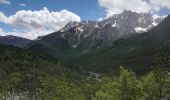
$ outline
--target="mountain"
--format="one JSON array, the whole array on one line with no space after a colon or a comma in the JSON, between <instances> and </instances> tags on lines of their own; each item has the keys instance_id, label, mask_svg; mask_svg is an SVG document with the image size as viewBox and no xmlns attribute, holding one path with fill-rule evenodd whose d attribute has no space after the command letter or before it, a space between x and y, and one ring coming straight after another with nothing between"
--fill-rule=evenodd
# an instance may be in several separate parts
<instances>
[{"instance_id":1,"label":"mountain","mask_svg":"<svg viewBox=\"0 0 170 100\"><path fill-rule=\"evenodd\" d=\"M8 36L0 36L0 44L8 45L19 46L17 47L22 47L31 42L31 40L24 38L19 37L10 35L6 35Z\"/></svg>"},{"instance_id":2,"label":"mountain","mask_svg":"<svg viewBox=\"0 0 170 100\"><path fill-rule=\"evenodd\" d=\"M154 27L160 23L164 18L158 17L159 18L155 18L148 14L142 13L137 13L125 10L125 11L120 14L117 14L103 20L99 22L92 21L74 22L70 22L62 29L58 31L63 33L60 36L64 39L68 40L72 47L77 48L80 46L92 45L86 43L82 44L82 42L86 41L90 41L92 42L96 41L100 41L100 43L93 46L96 47L100 47L101 45L102 44L109 43L112 41L114 41L125 35L127 35L133 33L139 33L146 32Z\"/></svg>"},{"instance_id":3,"label":"mountain","mask_svg":"<svg viewBox=\"0 0 170 100\"><path fill-rule=\"evenodd\" d=\"M29 50L41 51L45 52L64 61L76 64L81 67L88 70L93 70L97 71L110 72L117 71L118 70L120 65L124 65L138 73L142 73L146 72L150 70L152 61L155 54L165 50L167 51L169 50L169 46L164 44L169 44L170 35L169 34L169 30L170 26L169 25L170 18L169 16L157 26L151 29L144 33L138 34L140 33L128 33L114 40L112 37L112 35L115 31L119 32L118 28L108 27L112 24L108 24L102 29L101 27L101 30L105 30L109 31L110 30L106 28L116 29L109 32L110 35L106 34L101 35L99 32L97 36L97 32L93 34L92 30L96 28L93 26L98 24L96 22L92 22L86 21L81 23L73 22L70 23L64 27L62 32L60 31L47 35L36 41L35 41L28 45ZM82 33L77 30L81 25L84 27ZM83 39L84 34L89 32L91 34L86 38ZM135 15L135 13L127 11L126 11L121 14L123 15L129 12ZM108 19L106 19L101 22L98 23L106 23ZM130 18L135 19L135 18L130 17ZM161 47L165 49L160 49ZM152 21L149 23L153 23ZM117 14L116 19L118 16ZM115 16L111 17L114 18ZM105 32L107 31L102 31Z\"/></svg>"},{"instance_id":4,"label":"mountain","mask_svg":"<svg viewBox=\"0 0 170 100\"><path fill-rule=\"evenodd\" d=\"M154 17L148 14L144 13L139 13L133 12L126 10L120 14L117 14L110 17L100 22L103 24L110 24L114 27L117 27L119 31L122 35L129 33L140 33L145 32L151 29L159 24L164 18L165 17Z\"/></svg>"},{"instance_id":5,"label":"mountain","mask_svg":"<svg viewBox=\"0 0 170 100\"><path fill-rule=\"evenodd\" d=\"M99 51L83 55L80 57L78 57L76 61L80 66L83 65L82 67L92 70L102 71L111 72L118 71L120 65L126 66L127 68L132 70L140 74L148 72L152 67L153 60L155 56L156 55L161 54L159 55L163 57L167 54L170 54L170 16L169 16L157 26L155 27L151 30L142 34L135 34L129 37L122 38L114 42L112 46L107 48L105 48Z\"/></svg>"},{"instance_id":6,"label":"mountain","mask_svg":"<svg viewBox=\"0 0 170 100\"><path fill-rule=\"evenodd\" d=\"M113 16L103 20L103 21L98 22L94 21L71 22L69 23L63 28L57 32L52 33L46 36L39 37L38 40L31 43L27 46L29 49L39 51L43 51L48 53L51 55L61 58L68 59L66 58L71 58L77 56L83 55L94 50L98 50L100 48L105 48L111 46L113 43L115 41L122 37L126 37L130 36L134 34L138 34L142 32L150 30L163 20L165 18L154 18L151 16L147 14L141 13L137 13L125 10L125 11L120 14L113 15Z\"/></svg>"}]
</instances>

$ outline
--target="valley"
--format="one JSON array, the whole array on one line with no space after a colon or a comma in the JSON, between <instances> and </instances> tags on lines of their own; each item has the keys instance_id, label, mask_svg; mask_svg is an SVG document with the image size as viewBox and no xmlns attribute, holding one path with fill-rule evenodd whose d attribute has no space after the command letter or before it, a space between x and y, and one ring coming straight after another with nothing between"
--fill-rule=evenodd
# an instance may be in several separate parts
<instances>
[{"instance_id":1,"label":"valley","mask_svg":"<svg viewBox=\"0 0 170 100\"><path fill-rule=\"evenodd\" d=\"M164 98L169 98L170 92L170 74L169 76L170 68L170 16L155 18L149 14L132 12L133 11L126 10L119 14L116 14L108 18L101 21L86 21L78 22L72 21L67 24L64 27L57 31L47 35L41 36L34 40L30 40L28 39L10 35L6 36L0 36L0 100L162 100Z\"/></svg>"}]
</instances>

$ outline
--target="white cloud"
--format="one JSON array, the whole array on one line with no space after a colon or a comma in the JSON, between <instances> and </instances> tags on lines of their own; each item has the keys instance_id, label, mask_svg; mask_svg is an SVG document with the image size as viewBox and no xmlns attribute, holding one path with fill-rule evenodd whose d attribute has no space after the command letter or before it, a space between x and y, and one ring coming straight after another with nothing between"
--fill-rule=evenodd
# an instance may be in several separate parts
<instances>
[{"instance_id":1,"label":"white cloud","mask_svg":"<svg viewBox=\"0 0 170 100\"><path fill-rule=\"evenodd\" d=\"M140 13L141 12L149 12L151 8L146 1L140 0L98 0L99 6L100 6L106 9L106 13L107 13L106 17L108 17L114 14L116 14L120 13L124 10L129 10Z\"/></svg>"},{"instance_id":2,"label":"white cloud","mask_svg":"<svg viewBox=\"0 0 170 100\"><path fill-rule=\"evenodd\" d=\"M8 0L0 0L1 5L2 4L6 4L10 5L12 3Z\"/></svg>"},{"instance_id":3,"label":"white cloud","mask_svg":"<svg viewBox=\"0 0 170 100\"><path fill-rule=\"evenodd\" d=\"M26 4L22 3L18 3L18 6L25 7L26 7Z\"/></svg>"},{"instance_id":4,"label":"white cloud","mask_svg":"<svg viewBox=\"0 0 170 100\"><path fill-rule=\"evenodd\" d=\"M146 13L153 12L151 13L156 13L160 11L160 9L165 8L170 9L170 0L98 0L99 6L105 8L106 13L106 17L109 17L114 14L118 14L122 12L124 10L130 10L134 12L140 13L142 12Z\"/></svg>"},{"instance_id":5,"label":"white cloud","mask_svg":"<svg viewBox=\"0 0 170 100\"><path fill-rule=\"evenodd\" d=\"M31 39L36 39L36 37L46 35L54 31L50 30L16 30L14 29L13 31L7 32L0 28L0 36L4 36L9 35L17 36L27 38L33 40Z\"/></svg>"},{"instance_id":6,"label":"white cloud","mask_svg":"<svg viewBox=\"0 0 170 100\"><path fill-rule=\"evenodd\" d=\"M80 21L80 17L77 15L69 11L65 10L63 10L56 12L52 11L51 13L45 6L43 9L38 11L34 11L28 10L29 11L22 10L17 12L13 15L9 16L4 15L1 11L0 14L0 22L4 23L8 25L10 25L14 27L15 31L11 32L7 32L9 33L16 34L18 36L22 36L26 38L34 39L38 36L49 34L49 32L53 32L58 30L65 26L68 22L73 21Z\"/></svg>"},{"instance_id":7,"label":"white cloud","mask_svg":"<svg viewBox=\"0 0 170 100\"><path fill-rule=\"evenodd\" d=\"M159 11L161 8L165 8L170 9L170 0L149 0L149 2L152 7L155 11Z\"/></svg>"},{"instance_id":8,"label":"white cloud","mask_svg":"<svg viewBox=\"0 0 170 100\"><path fill-rule=\"evenodd\" d=\"M105 18L98 18L98 21L101 21Z\"/></svg>"}]
</instances>

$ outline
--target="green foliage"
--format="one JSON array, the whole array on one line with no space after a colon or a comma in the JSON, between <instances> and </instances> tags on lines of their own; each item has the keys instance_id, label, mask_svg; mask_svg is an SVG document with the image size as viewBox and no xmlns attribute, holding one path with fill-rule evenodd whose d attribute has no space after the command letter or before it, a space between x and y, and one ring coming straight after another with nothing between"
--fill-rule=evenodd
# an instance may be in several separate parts
<instances>
[{"instance_id":1,"label":"green foliage","mask_svg":"<svg viewBox=\"0 0 170 100\"><path fill-rule=\"evenodd\" d=\"M157 96L159 96L156 98L162 98L163 96L164 95L165 95L168 88L165 87L168 85L169 85L168 79L169 75L168 74L170 70L169 65L170 67L170 57L168 53L166 52L167 53L159 54L161 53L157 54L154 58L153 65L153 77L155 82L157 86L157 92L158 92Z\"/></svg>"},{"instance_id":2,"label":"green foliage","mask_svg":"<svg viewBox=\"0 0 170 100\"><path fill-rule=\"evenodd\" d=\"M144 92L144 96L146 99L147 100L157 100L158 93L157 92L157 85L154 79L154 76L152 72L147 75L143 77L142 78L141 80L143 84Z\"/></svg>"},{"instance_id":3,"label":"green foliage","mask_svg":"<svg viewBox=\"0 0 170 100\"><path fill-rule=\"evenodd\" d=\"M27 51L27 50L22 49L10 46L2 46L0 45L0 76L0 99L6 98L9 97L16 97L21 94L25 96L26 97L28 96L36 99L37 98L41 98L40 100L45 97L50 97L49 100L58 100L62 100L66 98L72 100L76 100L76 98L81 98L77 100L84 100L84 96L79 87L77 84L82 81L77 81L80 80L84 80L86 75L77 67L72 67L73 65L64 64L55 59L52 58L47 55L39 53ZM61 80L63 81L58 81Z\"/></svg>"},{"instance_id":4,"label":"green foliage","mask_svg":"<svg viewBox=\"0 0 170 100\"><path fill-rule=\"evenodd\" d=\"M93 100L120 100L120 86L119 82L115 81L116 82L109 82L103 85L99 91L97 91L95 97L93 97Z\"/></svg>"},{"instance_id":5,"label":"green foliage","mask_svg":"<svg viewBox=\"0 0 170 100\"><path fill-rule=\"evenodd\" d=\"M50 79L46 80L41 80L41 84L40 88L37 89L36 95L38 95L35 97L38 97L37 100L85 100L85 97L81 92L80 88L73 83L72 82L60 81L53 79Z\"/></svg>"},{"instance_id":6,"label":"green foliage","mask_svg":"<svg viewBox=\"0 0 170 100\"><path fill-rule=\"evenodd\" d=\"M100 88L96 93L94 97L93 95L93 100L158 100L164 96L170 94L170 76L168 76L163 79L159 80L159 82L156 82L158 81L154 79L158 77L154 75L155 71L156 70L154 70L148 74L141 77L140 78L135 75L135 73L124 69L123 67L120 67L120 75L119 80L108 81L102 84L101 90ZM161 90L161 94L162 96L160 98L160 88ZM160 71L156 73L162 73ZM161 70L160 68L159 70ZM111 78L110 80L112 80ZM160 87L161 86L163 87Z\"/></svg>"},{"instance_id":7,"label":"green foliage","mask_svg":"<svg viewBox=\"0 0 170 100\"><path fill-rule=\"evenodd\" d=\"M137 76L137 74L122 67L120 67L119 75L115 76L107 74L105 75L101 74L100 79L102 81L92 80L86 80L88 76L82 69L77 66L70 64L64 64L58 60L52 58L44 54L32 52L22 49L14 47L8 46L0 46L0 100L6 100L10 98L13 100L18 96L21 98L24 98L24 100L158 100L166 95L170 94L170 77L169 72L170 56L162 56L162 54L155 57L153 65L153 68L151 72L145 75Z\"/></svg>"},{"instance_id":8,"label":"green foliage","mask_svg":"<svg viewBox=\"0 0 170 100\"><path fill-rule=\"evenodd\" d=\"M143 97L143 85L141 81L137 79L135 73L131 72L129 72L121 67L120 70L120 81L121 89L120 87L121 95L121 100L136 100Z\"/></svg>"}]
</instances>

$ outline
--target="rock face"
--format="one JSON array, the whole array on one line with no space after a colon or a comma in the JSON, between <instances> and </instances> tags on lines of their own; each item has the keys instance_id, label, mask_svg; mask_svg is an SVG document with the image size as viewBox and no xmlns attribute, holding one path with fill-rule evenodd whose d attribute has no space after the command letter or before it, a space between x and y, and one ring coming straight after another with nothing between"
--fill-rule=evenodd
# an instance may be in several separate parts
<instances>
[{"instance_id":1,"label":"rock face","mask_svg":"<svg viewBox=\"0 0 170 100\"><path fill-rule=\"evenodd\" d=\"M117 27L119 31L122 35L128 33L137 33L135 32L140 33L145 32L151 29L155 26L159 24L164 18L160 18L160 17L155 18L150 15L143 13L137 13L129 11L127 11L125 10L124 12L120 14L114 15L111 17L102 21L101 23L107 24L111 24L113 27Z\"/></svg>"},{"instance_id":2,"label":"rock face","mask_svg":"<svg viewBox=\"0 0 170 100\"><path fill-rule=\"evenodd\" d=\"M69 42L72 46L72 47L76 48L80 45L82 41L89 41L93 42L95 41L105 42L110 41L114 41L118 39L123 36L127 35L131 33L142 33L147 31L158 25L164 18L158 18L160 17L155 18L150 15L143 13L137 13L125 10L125 11L120 14L117 14L110 17L99 22L93 21L92 21L72 22L68 23L65 27L58 31L58 32L62 32L61 37L62 38L69 41ZM100 43L99 45L96 45L96 47L100 47ZM84 46L87 45L91 45L89 44L84 44Z\"/></svg>"}]
</instances>

